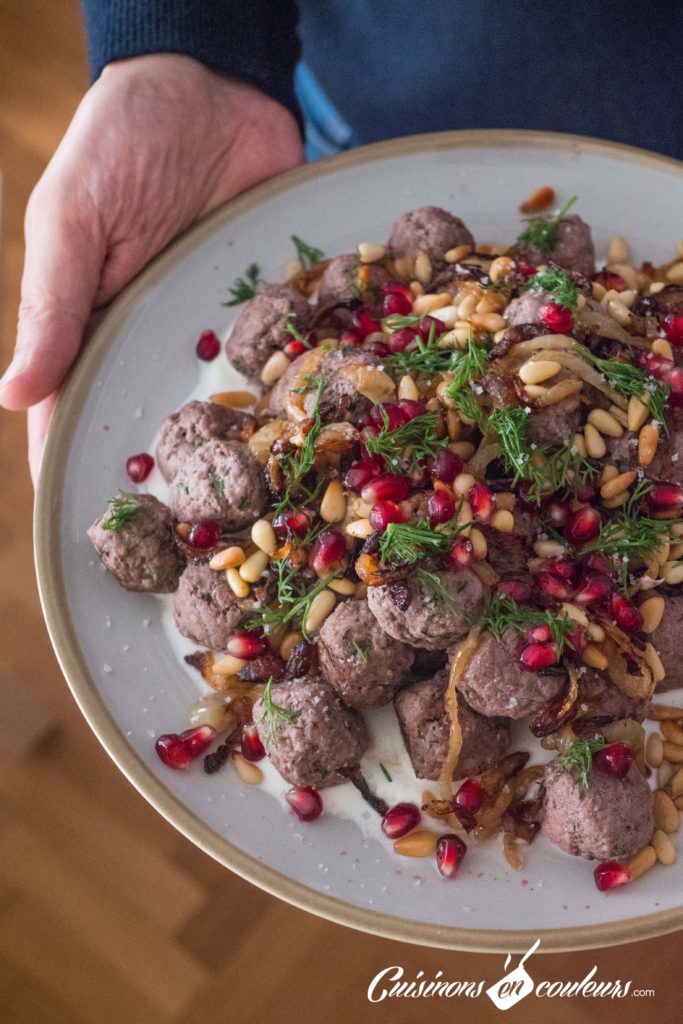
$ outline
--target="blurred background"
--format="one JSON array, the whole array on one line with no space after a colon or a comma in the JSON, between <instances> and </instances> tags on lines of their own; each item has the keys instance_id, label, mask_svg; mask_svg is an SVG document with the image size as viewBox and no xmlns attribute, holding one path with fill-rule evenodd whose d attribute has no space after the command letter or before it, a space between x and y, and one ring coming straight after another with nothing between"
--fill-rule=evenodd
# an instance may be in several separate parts
<instances>
[{"instance_id":1,"label":"blurred background","mask_svg":"<svg viewBox=\"0 0 683 1024\"><path fill-rule=\"evenodd\" d=\"M423 949L357 934L288 907L238 879L188 843L143 801L108 759L77 710L56 663L42 621L34 580L31 541L32 490L25 461L25 418L0 411L0 932L0 1021L5 1024L195 1024L238 1020L242 1024L320 1024L337 1024L350 1019L408 1024L451 1020L461 1012L472 1024L500 1017L486 997L474 1002L396 1000L372 1005L366 999L368 983L380 969L400 963L409 979L422 969L429 978L441 969L446 977L497 980L505 958ZM88 82L83 32L77 0L0 0L0 154L2 225L2 368L8 363L13 345L23 252L22 219L27 198L64 131ZM512 1023L540 1021L551 1011L556 1023L591 1021L637 1024L656 1013L677 1016L682 996L680 966L681 934L610 950L533 958L534 978L580 979L597 963L600 977L631 979L637 988L655 988L654 999L541 1001L530 998L505 1014Z\"/></svg>"}]
</instances>

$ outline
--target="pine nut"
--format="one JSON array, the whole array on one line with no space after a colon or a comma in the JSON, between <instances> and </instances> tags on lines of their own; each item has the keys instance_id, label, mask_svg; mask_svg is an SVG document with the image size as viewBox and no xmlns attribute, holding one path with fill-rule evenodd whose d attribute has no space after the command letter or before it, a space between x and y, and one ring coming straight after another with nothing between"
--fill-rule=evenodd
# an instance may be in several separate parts
<instances>
[{"instance_id":1,"label":"pine nut","mask_svg":"<svg viewBox=\"0 0 683 1024\"><path fill-rule=\"evenodd\" d=\"M455 441L459 438L462 428L462 423L457 413L454 409L448 409L446 415L446 424L449 440Z\"/></svg>"},{"instance_id":2,"label":"pine nut","mask_svg":"<svg viewBox=\"0 0 683 1024\"><path fill-rule=\"evenodd\" d=\"M662 763L656 770L656 778L657 788L666 788L676 769L675 766L663 760Z\"/></svg>"},{"instance_id":3,"label":"pine nut","mask_svg":"<svg viewBox=\"0 0 683 1024\"><path fill-rule=\"evenodd\" d=\"M395 270L398 277L407 280L413 278L415 270L414 260L409 257L399 257L395 259L394 264Z\"/></svg>"},{"instance_id":4,"label":"pine nut","mask_svg":"<svg viewBox=\"0 0 683 1024\"><path fill-rule=\"evenodd\" d=\"M671 779L671 787L672 799L683 795L683 768L679 768L674 774Z\"/></svg>"},{"instance_id":5,"label":"pine nut","mask_svg":"<svg viewBox=\"0 0 683 1024\"><path fill-rule=\"evenodd\" d=\"M555 191L549 186L542 186L537 189L526 198L519 208L521 213L536 213L541 211L552 205L555 201Z\"/></svg>"},{"instance_id":6,"label":"pine nut","mask_svg":"<svg viewBox=\"0 0 683 1024\"><path fill-rule=\"evenodd\" d=\"M284 352L278 350L272 354L263 367L260 376L262 383L267 386L275 384L284 374L290 366L290 361Z\"/></svg>"},{"instance_id":7,"label":"pine nut","mask_svg":"<svg viewBox=\"0 0 683 1024\"><path fill-rule=\"evenodd\" d=\"M344 596L352 596L356 591L358 585L351 580L346 578L332 579L328 586L334 592Z\"/></svg>"},{"instance_id":8,"label":"pine nut","mask_svg":"<svg viewBox=\"0 0 683 1024\"><path fill-rule=\"evenodd\" d=\"M347 503L342 484L340 480L334 478L329 484L326 489L321 502L320 511L321 518L326 522L331 523L341 522L345 517L347 509Z\"/></svg>"},{"instance_id":9,"label":"pine nut","mask_svg":"<svg viewBox=\"0 0 683 1024\"><path fill-rule=\"evenodd\" d=\"M657 733L651 733L647 739L646 748L646 759L648 764L654 768L658 768L662 763L664 754L662 737Z\"/></svg>"},{"instance_id":10,"label":"pine nut","mask_svg":"<svg viewBox=\"0 0 683 1024\"><path fill-rule=\"evenodd\" d=\"M642 427L639 434L638 447L638 461L640 465L644 467L649 466L655 456L659 440L659 428L653 423L649 423Z\"/></svg>"},{"instance_id":11,"label":"pine nut","mask_svg":"<svg viewBox=\"0 0 683 1024\"><path fill-rule=\"evenodd\" d=\"M673 359L673 350L669 341L663 338L657 338L652 343L651 348L654 353L668 359Z\"/></svg>"},{"instance_id":12,"label":"pine nut","mask_svg":"<svg viewBox=\"0 0 683 1024\"><path fill-rule=\"evenodd\" d=\"M598 623L589 622L588 631L591 638L593 640L597 643L601 643L605 641L606 635L604 629Z\"/></svg>"},{"instance_id":13,"label":"pine nut","mask_svg":"<svg viewBox=\"0 0 683 1024\"><path fill-rule=\"evenodd\" d=\"M417 858L434 856L438 837L436 833L430 831L417 829L394 841L394 851L401 856Z\"/></svg>"},{"instance_id":14,"label":"pine nut","mask_svg":"<svg viewBox=\"0 0 683 1024\"><path fill-rule=\"evenodd\" d=\"M627 289L617 294L619 299L629 310L633 306L638 296L636 291L632 289Z\"/></svg>"},{"instance_id":15,"label":"pine nut","mask_svg":"<svg viewBox=\"0 0 683 1024\"><path fill-rule=\"evenodd\" d=\"M415 275L417 279L421 284L426 285L430 280L432 276L432 265L428 253L421 250L415 260Z\"/></svg>"},{"instance_id":16,"label":"pine nut","mask_svg":"<svg viewBox=\"0 0 683 1024\"><path fill-rule=\"evenodd\" d=\"M671 282L678 284L683 284L683 260L672 265L666 272L667 279Z\"/></svg>"},{"instance_id":17,"label":"pine nut","mask_svg":"<svg viewBox=\"0 0 683 1024\"><path fill-rule=\"evenodd\" d=\"M651 553L651 558L661 566L670 561L676 561L670 558L670 550L671 546L669 541L667 538L663 538L655 549Z\"/></svg>"},{"instance_id":18,"label":"pine nut","mask_svg":"<svg viewBox=\"0 0 683 1024\"><path fill-rule=\"evenodd\" d=\"M453 490L456 495L463 496L468 493L472 486L476 483L476 479L472 474L464 473L460 473L455 478L452 485Z\"/></svg>"},{"instance_id":19,"label":"pine nut","mask_svg":"<svg viewBox=\"0 0 683 1024\"><path fill-rule=\"evenodd\" d=\"M445 263L454 264L459 262L471 253L471 247L467 245L460 245L445 252L444 257Z\"/></svg>"},{"instance_id":20,"label":"pine nut","mask_svg":"<svg viewBox=\"0 0 683 1024\"><path fill-rule=\"evenodd\" d=\"M672 834L678 831L680 827L680 813L673 802L672 798L663 790L659 789L654 792L653 809L656 826L667 834Z\"/></svg>"},{"instance_id":21,"label":"pine nut","mask_svg":"<svg viewBox=\"0 0 683 1024\"><path fill-rule=\"evenodd\" d=\"M254 543L261 551L272 557L277 549L278 543L272 524L266 519L259 519L253 525L251 529L251 538Z\"/></svg>"},{"instance_id":22,"label":"pine nut","mask_svg":"<svg viewBox=\"0 0 683 1024\"><path fill-rule=\"evenodd\" d=\"M491 519L491 526L498 531L506 533L511 533L514 529L515 524L513 515L510 511L502 509L498 509L493 515Z\"/></svg>"},{"instance_id":23,"label":"pine nut","mask_svg":"<svg viewBox=\"0 0 683 1024\"><path fill-rule=\"evenodd\" d=\"M500 314L494 313L485 314L473 313L469 319L474 326L489 331L493 333L506 327L506 321Z\"/></svg>"},{"instance_id":24,"label":"pine nut","mask_svg":"<svg viewBox=\"0 0 683 1024\"><path fill-rule=\"evenodd\" d=\"M629 498L629 492L623 492L610 499L603 499L603 507L610 510L618 508L626 503Z\"/></svg>"},{"instance_id":25,"label":"pine nut","mask_svg":"<svg viewBox=\"0 0 683 1024\"><path fill-rule=\"evenodd\" d=\"M209 562L209 568L216 571L224 570L233 567L237 567L243 564L246 558L244 551L240 546L230 546L214 555Z\"/></svg>"},{"instance_id":26,"label":"pine nut","mask_svg":"<svg viewBox=\"0 0 683 1024\"><path fill-rule=\"evenodd\" d=\"M560 609L564 614L565 617L569 618L583 626L588 627L588 619L584 611L574 604L568 602L562 604Z\"/></svg>"},{"instance_id":27,"label":"pine nut","mask_svg":"<svg viewBox=\"0 0 683 1024\"><path fill-rule=\"evenodd\" d=\"M238 571L242 580L248 583L256 583L263 575L267 567L269 560L269 556L264 550L258 550L247 558Z\"/></svg>"},{"instance_id":28,"label":"pine nut","mask_svg":"<svg viewBox=\"0 0 683 1024\"><path fill-rule=\"evenodd\" d=\"M588 416L588 423L596 428L601 433L609 437L618 438L622 436L624 432L623 428L613 416L604 409L592 409Z\"/></svg>"},{"instance_id":29,"label":"pine nut","mask_svg":"<svg viewBox=\"0 0 683 1024\"><path fill-rule=\"evenodd\" d=\"M627 415L627 426L629 431L634 432L639 431L649 416L649 411L648 406L637 397L633 396L629 399Z\"/></svg>"},{"instance_id":30,"label":"pine nut","mask_svg":"<svg viewBox=\"0 0 683 1024\"><path fill-rule=\"evenodd\" d=\"M647 643L643 651L645 659L652 671L656 683L660 682L665 676L665 671L659 655L655 648L651 643Z\"/></svg>"},{"instance_id":31,"label":"pine nut","mask_svg":"<svg viewBox=\"0 0 683 1024\"><path fill-rule=\"evenodd\" d=\"M457 514L456 521L458 525L465 528L460 531L463 536L469 536L470 528L466 525L472 521L472 510L469 502L465 500L461 504Z\"/></svg>"},{"instance_id":32,"label":"pine nut","mask_svg":"<svg viewBox=\"0 0 683 1024\"><path fill-rule=\"evenodd\" d=\"M404 375L399 382L397 395L399 399L417 400L419 397L419 392L416 383L410 375Z\"/></svg>"},{"instance_id":33,"label":"pine nut","mask_svg":"<svg viewBox=\"0 0 683 1024\"><path fill-rule=\"evenodd\" d=\"M303 623L303 629L308 634L315 632L332 611L336 603L336 596L331 590L325 589L316 595L309 607Z\"/></svg>"},{"instance_id":34,"label":"pine nut","mask_svg":"<svg viewBox=\"0 0 683 1024\"><path fill-rule=\"evenodd\" d=\"M631 321L631 313L627 306L621 300L613 299L607 303L607 313L622 326L627 327Z\"/></svg>"},{"instance_id":35,"label":"pine nut","mask_svg":"<svg viewBox=\"0 0 683 1024\"><path fill-rule=\"evenodd\" d=\"M582 433L575 433L573 440L573 446L575 449L582 457L586 457L588 455L585 437Z\"/></svg>"},{"instance_id":36,"label":"pine nut","mask_svg":"<svg viewBox=\"0 0 683 1024\"><path fill-rule=\"evenodd\" d=\"M679 561L674 562L668 562L664 564L662 571L662 577L667 584L674 586L682 582L683 582L683 562Z\"/></svg>"},{"instance_id":37,"label":"pine nut","mask_svg":"<svg viewBox=\"0 0 683 1024\"><path fill-rule=\"evenodd\" d=\"M660 728L662 734L665 740L672 742L680 746L683 746L683 728L674 721L668 720L661 723Z\"/></svg>"},{"instance_id":38,"label":"pine nut","mask_svg":"<svg viewBox=\"0 0 683 1024\"><path fill-rule=\"evenodd\" d=\"M664 704L651 704L647 717L651 720L657 721L674 720L679 720L683 718L683 708Z\"/></svg>"},{"instance_id":39,"label":"pine nut","mask_svg":"<svg viewBox=\"0 0 683 1024\"><path fill-rule=\"evenodd\" d=\"M239 752L233 753L233 761L236 773L241 780L248 785L259 785L263 780L264 776L262 771L257 764L246 760Z\"/></svg>"},{"instance_id":40,"label":"pine nut","mask_svg":"<svg viewBox=\"0 0 683 1024\"><path fill-rule=\"evenodd\" d=\"M627 471L611 478L600 487L600 494L602 498L607 499L613 498L625 491L632 485L636 478L636 471Z\"/></svg>"},{"instance_id":41,"label":"pine nut","mask_svg":"<svg viewBox=\"0 0 683 1024\"><path fill-rule=\"evenodd\" d=\"M584 425L584 435L587 452L592 458L600 459L606 454L606 445L602 437L594 425L589 422Z\"/></svg>"},{"instance_id":42,"label":"pine nut","mask_svg":"<svg viewBox=\"0 0 683 1024\"><path fill-rule=\"evenodd\" d=\"M247 665L247 661L230 655L225 655L220 658L215 659L212 665L212 671L221 676L234 676Z\"/></svg>"},{"instance_id":43,"label":"pine nut","mask_svg":"<svg viewBox=\"0 0 683 1024\"><path fill-rule=\"evenodd\" d=\"M241 409L250 407L255 405L258 399L255 395L250 392L241 390L214 393L209 397L209 401L214 404L221 405L228 408L234 408Z\"/></svg>"},{"instance_id":44,"label":"pine nut","mask_svg":"<svg viewBox=\"0 0 683 1024\"><path fill-rule=\"evenodd\" d=\"M582 656L583 662L590 667L601 670L607 669L609 662L606 656L598 647L593 644L589 644L585 649Z\"/></svg>"},{"instance_id":45,"label":"pine nut","mask_svg":"<svg viewBox=\"0 0 683 1024\"><path fill-rule=\"evenodd\" d=\"M651 842L653 848L660 863L669 866L675 863L676 859L676 850L668 835L662 829L657 829L653 835Z\"/></svg>"},{"instance_id":46,"label":"pine nut","mask_svg":"<svg viewBox=\"0 0 683 1024\"><path fill-rule=\"evenodd\" d=\"M514 268L514 263L512 259L508 257L502 256L493 260L489 269L489 276L492 282L494 282L509 275Z\"/></svg>"},{"instance_id":47,"label":"pine nut","mask_svg":"<svg viewBox=\"0 0 683 1024\"><path fill-rule=\"evenodd\" d=\"M566 553L566 548L560 542L552 540L538 540L533 545L533 550L536 555L541 558L550 558L562 556Z\"/></svg>"},{"instance_id":48,"label":"pine nut","mask_svg":"<svg viewBox=\"0 0 683 1024\"><path fill-rule=\"evenodd\" d=\"M667 741L664 744L664 759L672 764L683 764L683 748Z\"/></svg>"},{"instance_id":49,"label":"pine nut","mask_svg":"<svg viewBox=\"0 0 683 1024\"><path fill-rule=\"evenodd\" d=\"M363 539L368 537L375 531L367 519L358 519L349 523L345 528L345 532L350 536Z\"/></svg>"},{"instance_id":50,"label":"pine nut","mask_svg":"<svg viewBox=\"0 0 683 1024\"><path fill-rule=\"evenodd\" d=\"M237 568L232 567L227 569L226 574L226 578L229 585L236 597L241 598L246 598L250 590L249 584L241 578Z\"/></svg>"},{"instance_id":51,"label":"pine nut","mask_svg":"<svg viewBox=\"0 0 683 1024\"><path fill-rule=\"evenodd\" d=\"M630 248L626 239L622 236L615 236L608 242L607 259L607 263L630 263Z\"/></svg>"},{"instance_id":52,"label":"pine nut","mask_svg":"<svg viewBox=\"0 0 683 1024\"><path fill-rule=\"evenodd\" d=\"M512 492L498 492L496 495L496 502L498 509L513 511L516 504L516 495Z\"/></svg>"},{"instance_id":53,"label":"pine nut","mask_svg":"<svg viewBox=\"0 0 683 1024\"><path fill-rule=\"evenodd\" d=\"M592 296L596 301L600 302L606 293L606 288L598 282L592 282Z\"/></svg>"},{"instance_id":54,"label":"pine nut","mask_svg":"<svg viewBox=\"0 0 683 1024\"><path fill-rule=\"evenodd\" d=\"M369 242L363 242L358 245L358 252L361 262L365 264L373 263L382 259L386 254L386 246L381 244Z\"/></svg>"},{"instance_id":55,"label":"pine nut","mask_svg":"<svg viewBox=\"0 0 683 1024\"><path fill-rule=\"evenodd\" d=\"M655 595L645 600L639 607L643 620L643 632L649 635L655 631L661 622L665 608L665 601L661 596Z\"/></svg>"},{"instance_id":56,"label":"pine nut","mask_svg":"<svg viewBox=\"0 0 683 1024\"><path fill-rule=\"evenodd\" d=\"M475 453L476 447L472 442L466 441L457 441L449 446L449 447L453 452L461 457L466 464Z\"/></svg>"},{"instance_id":57,"label":"pine nut","mask_svg":"<svg viewBox=\"0 0 683 1024\"><path fill-rule=\"evenodd\" d=\"M298 632L291 632L286 635L279 647L279 654L285 661L288 660L297 644L302 638L302 634Z\"/></svg>"},{"instance_id":58,"label":"pine nut","mask_svg":"<svg viewBox=\"0 0 683 1024\"><path fill-rule=\"evenodd\" d=\"M628 863L629 871L632 881L643 875L653 867L657 860L657 856L653 847L648 845L644 847L631 858Z\"/></svg>"},{"instance_id":59,"label":"pine nut","mask_svg":"<svg viewBox=\"0 0 683 1024\"><path fill-rule=\"evenodd\" d=\"M485 536L478 528L474 527L469 531L469 539L472 544L474 556L476 560L482 560L486 558L488 551L488 544Z\"/></svg>"},{"instance_id":60,"label":"pine nut","mask_svg":"<svg viewBox=\"0 0 683 1024\"><path fill-rule=\"evenodd\" d=\"M551 360L529 360L520 367L518 372L521 379L525 384L539 384L551 378L557 374L561 368L560 364Z\"/></svg>"},{"instance_id":61,"label":"pine nut","mask_svg":"<svg viewBox=\"0 0 683 1024\"><path fill-rule=\"evenodd\" d=\"M608 411L624 428L628 428L628 415L627 411L622 409L615 405L610 405Z\"/></svg>"},{"instance_id":62,"label":"pine nut","mask_svg":"<svg viewBox=\"0 0 683 1024\"><path fill-rule=\"evenodd\" d=\"M677 561L683 558L683 543L679 542L670 546L669 560Z\"/></svg>"},{"instance_id":63,"label":"pine nut","mask_svg":"<svg viewBox=\"0 0 683 1024\"><path fill-rule=\"evenodd\" d=\"M434 312L451 303L451 296L446 293L429 293L417 296L413 303L413 313L422 316Z\"/></svg>"},{"instance_id":64,"label":"pine nut","mask_svg":"<svg viewBox=\"0 0 683 1024\"><path fill-rule=\"evenodd\" d=\"M459 318L465 320L475 313L478 300L477 294L472 293L468 293L458 306L458 314Z\"/></svg>"}]
</instances>

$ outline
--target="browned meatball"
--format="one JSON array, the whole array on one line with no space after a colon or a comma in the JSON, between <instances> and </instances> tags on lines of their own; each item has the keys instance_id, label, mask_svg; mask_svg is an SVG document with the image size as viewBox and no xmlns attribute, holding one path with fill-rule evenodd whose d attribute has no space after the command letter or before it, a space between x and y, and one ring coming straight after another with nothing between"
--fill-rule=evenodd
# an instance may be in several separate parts
<instances>
[{"instance_id":1,"label":"browned meatball","mask_svg":"<svg viewBox=\"0 0 683 1024\"><path fill-rule=\"evenodd\" d=\"M380 358L368 351L352 346L344 346L330 350L324 355L315 373L311 375L310 386L303 397L303 409L312 416L317 398L316 380L319 373L323 375L324 381L319 404L320 415L325 422L349 422L357 424L370 409L373 404L359 392L354 383L352 371L354 367L381 365ZM276 416L283 416L285 400L292 388L303 386L300 379L301 371L297 364L300 360L295 360L272 390L269 399L269 411Z\"/></svg>"},{"instance_id":2,"label":"browned meatball","mask_svg":"<svg viewBox=\"0 0 683 1024\"><path fill-rule=\"evenodd\" d=\"M545 264L552 260L567 270L576 271L589 278L595 271L595 252L590 228L578 215L570 215L559 221L557 242L550 252L545 252L532 245L521 245L520 254L533 265Z\"/></svg>"},{"instance_id":3,"label":"browned meatball","mask_svg":"<svg viewBox=\"0 0 683 1024\"><path fill-rule=\"evenodd\" d=\"M150 494L122 494L110 501L105 513L96 520L87 532L104 566L125 589L132 591L167 593L175 590L185 561L176 548L173 517L169 509Z\"/></svg>"},{"instance_id":4,"label":"browned meatball","mask_svg":"<svg viewBox=\"0 0 683 1024\"><path fill-rule=\"evenodd\" d=\"M167 481L172 480L181 464L206 442L213 439L226 440L238 440L246 419L245 413L210 402L192 401L186 404L177 412L170 415L162 425L160 437L156 452L158 466Z\"/></svg>"},{"instance_id":5,"label":"browned meatball","mask_svg":"<svg viewBox=\"0 0 683 1024\"><path fill-rule=\"evenodd\" d=\"M496 573L502 577L524 575L527 571L527 564L530 554L530 546L536 534L536 527L534 517L525 511L515 510L514 515L514 529L507 534L489 527L486 531L487 544L488 548L487 560Z\"/></svg>"},{"instance_id":6,"label":"browned meatball","mask_svg":"<svg viewBox=\"0 0 683 1024\"><path fill-rule=\"evenodd\" d=\"M668 692L683 686L683 658L681 654L681 646L683 634L683 596L671 595L666 595L664 614L658 627L649 637L659 654L666 674L664 679L657 685L656 690L657 694Z\"/></svg>"},{"instance_id":7,"label":"browned meatball","mask_svg":"<svg viewBox=\"0 0 683 1024\"><path fill-rule=\"evenodd\" d=\"M528 419L527 437L530 442L539 445L561 446L572 442L581 422L582 410L580 395L576 394L565 398L554 404L533 412Z\"/></svg>"},{"instance_id":8,"label":"browned meatball","mask_svg":"<svg viewBox=\"0 0 683 1024\"><path fill-rule=\"evenodd\" d=\"M224 572L214 572L205 563L189 564L182 575L173 600L173 608L175 624L181 634L197 643L217 651L224 651L230 636L239 623L243 613L238 601L226 580Z\"/></svg>"},{"instance_id":9,"label":"browned meatball","mask_svg":"<svg viewBox=\"0 0 683 1024\"><path fill-rule=\"evenodd\" d=\"M474 238L461 219L440 207L426 206L405 213L394 222L389 240L389 251L393 257L406 256L415 257L421 251L426 251L433 260L441 259L448 250L463 245L474 247Z\"/></svg>"},{"instance_id":10,"label":"browned meatball","mask_svg":"<svg viewBox=\"0 0 683 1024\"><path fill-rule=\"evenodd\" d=\"M267 284L260 287L256 295L242 310L226 343L226 354L231 364L246 377L258 381L263 367L274 352L282 348L292 338L286 327L288 316L294 314L293 324L300 333L307 331L310 318L310 308L308 302L297 290L281 284Z\"/></svg>"},{"instance_id":11,"label":"browned meatball","mask_svg":"<svg viewBox=\"0 0 683 1024\"><path fill-rule=\"evenodd\" d=\"M581 715L595 716L606 715L616 720L631 718L638 722L643 722L648 712L650 701L628 697L606 676L596 670L587 669L579 675L579 690L577 706Z\"/></svg>"},{"instance_id":12,"label":"browned meatball","mask_svg":"<svg viewBox=\"0 0 683 1024\"><path fill-rule=\"evenodd\" d=\"M212 440L201 447L182 464L170 486L170 505L177 519L190 523L205 520L215 521L224 529L239 529L254 522L264 512L267 502L267 495L262 471L248 447L240 442Z\"/></svg>"},{"instance_id":13,"label":"browned meatball","mask_svg":"<svg viewBox=\"0 0 683 1024\"><path fill-rule=\"evenodd\" d=\"M504 312L508 326L539 323L541 310L553 300L552 294L541 289L532 289L511 300Z\"/></svg>"},{"instance_id":14,"label":"browned meatball","mask_svg":"<svg viewBox=\"0 0 683 1024\"><path fill-rule=\"evenodd\" d=\"M348 254L336 257L330 261L322 276L318 293L318 303L321 308L331 307L341 303L360 302L365 307L373 312L379 312L382 300L382 287L392 278L382 263L361 264L358 254ZM346 319L350 320L352 314L350 310Z\"/></svg>"}]
</instances>

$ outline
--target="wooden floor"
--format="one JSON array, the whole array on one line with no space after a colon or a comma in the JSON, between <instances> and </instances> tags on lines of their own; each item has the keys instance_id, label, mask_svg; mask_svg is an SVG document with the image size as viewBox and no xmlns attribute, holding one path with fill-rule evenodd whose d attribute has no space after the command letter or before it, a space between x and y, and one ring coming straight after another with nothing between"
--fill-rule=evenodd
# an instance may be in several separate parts
<instances>
[{"instance_id":1,"label":"wooden floor","mask_svg":"<svg viewBox=\"0 0 683 1024\"><path fill-rule=\"evenodd\" d=\"M428 977L441 968L448 977L494 980L502 974L503 957L460 954L409 947L353 933L290 908L232 876L185 841L138 796L100 749L67 693L43 627L33 578L30 529L32 495L24 459L24 418L0 413L0 685L6 689L0 707L12 707L1 727L0 774L0 1022L6 1024L202 1024L208 1022L338 1024L349 1019L407 1024L462 1018L473 1022L498 1020L499 1014L485 997L465 1007L451 1002L403 1001L370 1005L366 998L367 983L382 967L401 963L410 978L421 969ZM3 174L2 321L3 367L11 351L22 257L22 214L29 192L58 141L87 82L82 32L76 0L0 0L0 168ZM681 999L681 935L613 950L534 959L535 978L581 978L597 962L601 975L632 979L637 987L656 988L656 998L615 1003L554 1000L551 1009L555 1021L640 1022L655 1011L677 1020ZM532 998L507 1014L512 1022L541 1020L550 1010Z\"/></svg>"}]
</instances>

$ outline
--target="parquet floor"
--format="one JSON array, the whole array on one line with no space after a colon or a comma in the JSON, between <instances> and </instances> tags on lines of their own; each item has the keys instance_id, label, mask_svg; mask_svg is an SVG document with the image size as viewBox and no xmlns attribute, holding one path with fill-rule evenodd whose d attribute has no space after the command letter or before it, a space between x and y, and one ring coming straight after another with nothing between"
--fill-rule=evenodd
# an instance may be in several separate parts
<instances>
[{"instance_id":1,"label":"parquet floor","mask_svg":"<svg viewBox=\"0 0 683 1024\"><path fill-rule=\"evenodd\" d=\"M2 413L0 423L0 686L4 687L0 733L0 1017L1 1024L205 1024L206 1020L247 1024L340 1024L348 1019L406 1024L462 1018L475 1023L499 1018L486 998L469 1004L402 1000L370 1005L365 997L368 982L382 967L401 963L410 978L418 971L493 981L502 974L502 958L419 949L353 933L290 908L237 879L192 847L151 809L117 772L88 730L68 694L44 632L33 578L30 534L31 490L24 462L23 418ZM0 167L3 175L2 366L10 359L22 258L22 212L31 188L56 145L88 80L77 0L0 0ZM677 1020L681 1014L681 935L614 950L535 959L536 977L580 978L597 962L602 976L632 978L638 987L655 987L656 998L615 1003L555 1000L550 1007L528 1000L507 1014L513 1022L539 1021L551 1011L556 1021L640 1022L655 1013Z\"/></svg>"}]
</instances>

